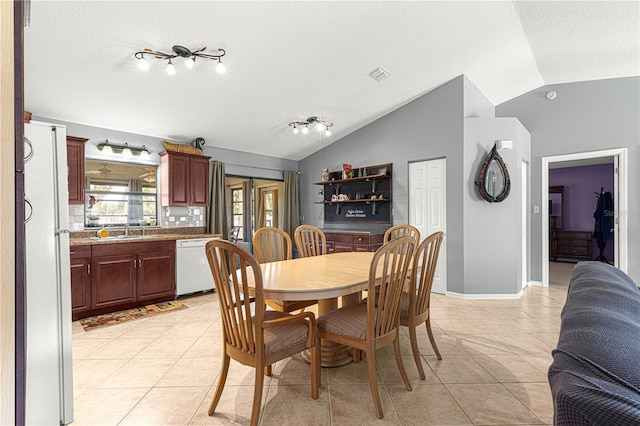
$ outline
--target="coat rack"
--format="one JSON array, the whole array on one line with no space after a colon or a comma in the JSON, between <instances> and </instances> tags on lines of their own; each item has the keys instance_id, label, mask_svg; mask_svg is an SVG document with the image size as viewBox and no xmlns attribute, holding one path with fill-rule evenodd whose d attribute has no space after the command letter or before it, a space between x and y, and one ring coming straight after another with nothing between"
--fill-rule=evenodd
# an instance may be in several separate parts
<instances>
[{"instance_id":1,"label":"coat rack","mask_svg":"<svg viewBox=\"0 0 640 426\"><path fill-rule=\"evenodd\" d=\"M603 253L606 246L606 241L611 238L612 232L614 226L613 217L613 203L611 193L607 191L605 192L603 187L601 187L600 193L595 193L598 200L596 210L593 215L595 220L594 231L594 236L597 240L597 244L599 249L599 255L593 260L609 263Z\"/></svg>"}]
</instances>

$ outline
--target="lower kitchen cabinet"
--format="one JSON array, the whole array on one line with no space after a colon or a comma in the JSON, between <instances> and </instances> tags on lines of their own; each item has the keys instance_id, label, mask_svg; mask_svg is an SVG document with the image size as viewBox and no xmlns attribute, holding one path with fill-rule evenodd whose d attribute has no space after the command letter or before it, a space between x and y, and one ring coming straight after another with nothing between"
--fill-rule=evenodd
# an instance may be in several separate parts
<instances>
[{"instance_id":1,"label":"lower kitchen cabinet","mask_svg":"<svg viewBox=\"0 0 640 426\"><path fill-rule=\"evenodd\" d=\"M104 244L89 246L72 246L71 251L80 247L88 247L90 251L90 259L86 257L74 260L72 253L71 283L72 291L73 320L96 315L175 299L175 241L155 241L153 242L136 242ZM82 261L85 266L80 266Z\"/></svg>"},{"instance_id":2,"label":"lower kitchen cabinet","mask_svg":"<svg viewBox=\"0 0 640 426\"><path fill-rule=\"evenodd\" d=\"M72 313L75 317L91 310L91 276L90 272L91 264L91 246L71 246L70 251L71 281Z\"/></svg>"}]
</instances>

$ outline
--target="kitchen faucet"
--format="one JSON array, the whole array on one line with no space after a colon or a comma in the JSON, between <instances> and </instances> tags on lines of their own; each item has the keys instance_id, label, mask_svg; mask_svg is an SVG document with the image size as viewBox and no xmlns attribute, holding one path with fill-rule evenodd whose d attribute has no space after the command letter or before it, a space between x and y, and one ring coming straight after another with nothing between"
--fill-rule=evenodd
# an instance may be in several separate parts
<instances>
[{"instance_id":1,"label":"kitchen faucet","mask_svg":"<svg viewBox=\"0 0 640 426\"><path fill-rule=\"evenodd\" d=\"M123 235L128 236L129 234L129 225L127 222L125 225L125 234Z\"/></svg>"}]
</instances>

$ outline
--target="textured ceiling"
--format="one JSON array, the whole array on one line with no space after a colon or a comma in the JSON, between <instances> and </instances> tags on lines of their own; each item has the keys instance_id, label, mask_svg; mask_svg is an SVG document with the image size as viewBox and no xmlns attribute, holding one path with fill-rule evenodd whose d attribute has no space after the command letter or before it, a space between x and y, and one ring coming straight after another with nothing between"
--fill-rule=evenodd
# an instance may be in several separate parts
<instances>
[{"instance_id":1,"label":"textured ceiling","mask_svg":"<svg viewBox=\"0 0 640 426\"><path fill-rule=\"evenodd\" d=\"M35 115L163 138L186 140L204 136L208 145L298 160L463 73L496 105L546 84L640 75L640 2L482 2L329 2L31 1L31 26L25 29L25 108ZM216 75L212 61L198 61L193 71L176 62L176 76L166 75L163 61L156 61L145 74L137 69L133 53L146 47L168 53L175 44L193 48L225 49L226 75ZM314 115L335 123L331 137L293 135L287 123ZM379 84L366 75L379 65L392 75Z\"/></svg>"}]
</instances>

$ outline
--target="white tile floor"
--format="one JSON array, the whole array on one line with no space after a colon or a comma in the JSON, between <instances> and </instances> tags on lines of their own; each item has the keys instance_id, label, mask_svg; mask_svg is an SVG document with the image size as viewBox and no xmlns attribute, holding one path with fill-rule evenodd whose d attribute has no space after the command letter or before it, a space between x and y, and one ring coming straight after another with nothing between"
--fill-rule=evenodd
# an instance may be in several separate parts
<instances>
[{"instance_id":1,"label":"white tile floor","mask_svg":"<svg viewBox=\"0 0 640 426\"><path fill-rule=\"evenodd\" d=\"M557 341L566 287L552 286L548 288L530 287L519 300L472 301L434 295L431 302L433 330L443 359L438 361L431 348L424 327L419 328L420 349L427 378L419 381L406 331L402 330L401 351L413 388L412 392L405 391L390 347L377 352L379 389L385 417L380 421L375 416L364 363L322 370L322 384L318 401L310 399L310 366L299 356L277 363L271 377L265 377L261 425L359 425L379 423L404 424L552 424L553 409L546 373L552 359L550 354ZM253 391L254 370L233 361L221 401L214 417L207 416L206 411L214 391L221 362L221 332L216 295L212 293L184 299L188 309L87 332L74 322L74 362L75 424L117 425L249 424Z\"/></svg>"}]
</instances>

